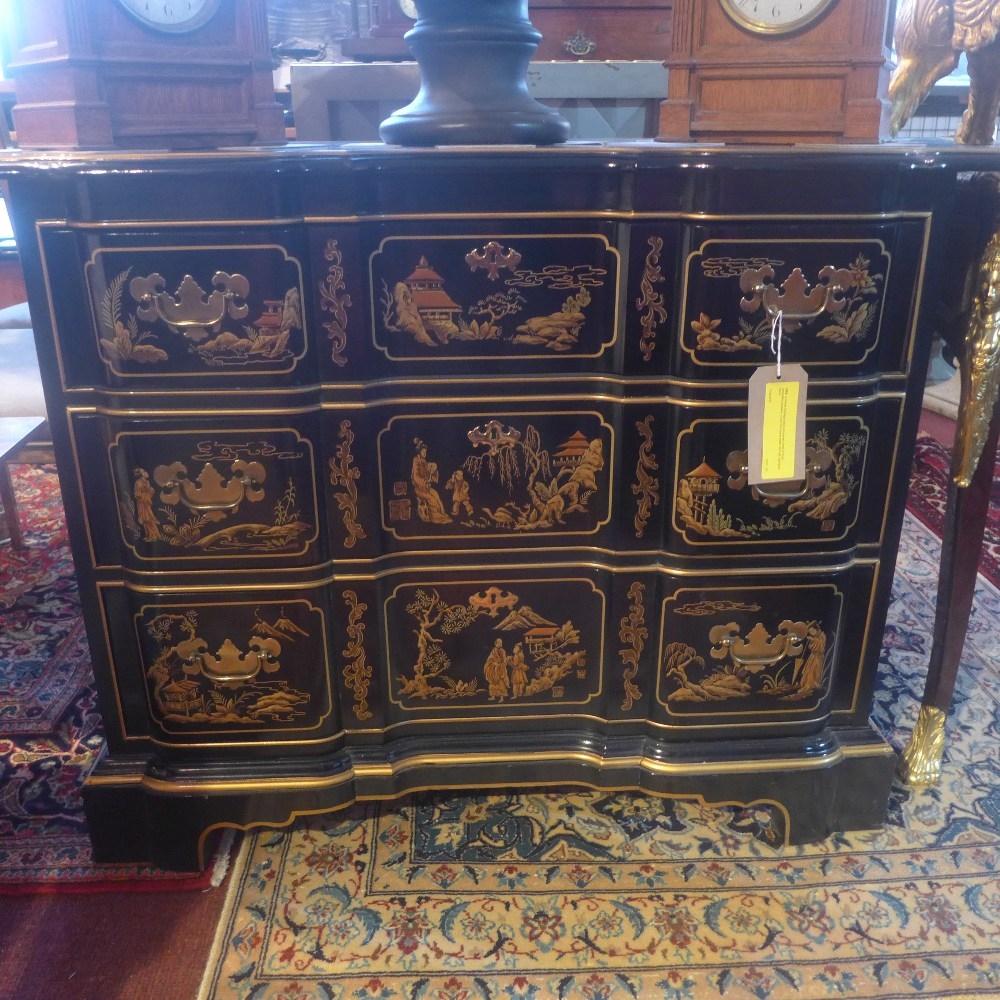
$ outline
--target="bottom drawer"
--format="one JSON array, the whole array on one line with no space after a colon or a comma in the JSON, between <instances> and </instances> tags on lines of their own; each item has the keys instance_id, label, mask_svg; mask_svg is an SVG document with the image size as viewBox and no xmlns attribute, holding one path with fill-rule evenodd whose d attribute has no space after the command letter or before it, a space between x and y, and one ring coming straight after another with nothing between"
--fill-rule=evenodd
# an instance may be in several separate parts
<instances>
[{"instance_id":1,"label":"bottom drawer","mask_svg":"<svg viewBox=\"0 0 1000 1000\"><path fill-rule=\"evenodd\" d=\"M760 571L750 568L676 575L664 570L588 565L569 567L498 565L489 573L468 568L394 574L377 581L353 582L343 601L363 639L351 658L362 652L373 669L359 704L357 686L339 681L346 731L376 734L404 731L454 733L498 727L538 731L598 724L606 733L646 731L659 740L820 730L834 708L842 709L857 698L872 610L877 563L860 561L843 568Z\"/></svg>"}]
</instances>

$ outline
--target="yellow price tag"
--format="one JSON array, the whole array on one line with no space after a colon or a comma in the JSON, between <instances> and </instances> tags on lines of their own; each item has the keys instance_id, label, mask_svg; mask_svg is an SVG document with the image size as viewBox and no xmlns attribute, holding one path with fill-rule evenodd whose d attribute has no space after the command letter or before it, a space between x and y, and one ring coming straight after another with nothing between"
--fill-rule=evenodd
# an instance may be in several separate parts
<instances>
[{"instance_id":1,"label":"yellow price tag","mask_svg":"<svg viewBox=\"0 0 1000 1000\"><path fill-rule=\"evenodd\" d=\"M761 476L762 480L785 481L794 479L798 451L797 432L800 383L792 380L769 381L765 386L761 442Z\"/></svg>"}]
</instances>

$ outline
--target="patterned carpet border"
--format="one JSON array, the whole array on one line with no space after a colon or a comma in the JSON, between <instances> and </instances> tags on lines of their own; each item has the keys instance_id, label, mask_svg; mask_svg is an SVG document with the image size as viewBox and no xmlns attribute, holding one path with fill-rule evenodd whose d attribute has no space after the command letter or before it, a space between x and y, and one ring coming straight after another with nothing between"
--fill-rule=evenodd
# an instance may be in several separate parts
<instances>
[{"instance_id":1,"label":"patterned carpet border","mask_svg":"<svg viewBox=\"0 0 1000 1000\"><path fill-rule=\"evenodd\" d=\"M940 538L942 531L947 501L951 454L938 440L921 431L917 439L906 507ZM987 521L980 561L980 570L995 586L1000 586L1000 456L998 456L994 476L990 512Z\"/></svg>"}]
</instances>

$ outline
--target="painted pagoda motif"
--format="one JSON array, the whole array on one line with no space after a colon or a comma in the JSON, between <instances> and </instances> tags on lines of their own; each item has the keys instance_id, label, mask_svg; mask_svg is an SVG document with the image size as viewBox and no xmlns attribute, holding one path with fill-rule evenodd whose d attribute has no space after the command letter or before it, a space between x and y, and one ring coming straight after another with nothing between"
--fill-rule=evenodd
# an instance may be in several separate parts
<instances>
[{"instance_id":1,"label":"painted pagoda motif","mask_svg":"<svg viewBox=\"0 0 1000 1000\"><path fill-rule=\"evenodd\" d=\"M437 356L541 356L579 352L594 357L603 350L602 330L614 330L614 312L617 307L613 289L617 282L617 258L603 239L592 237L523 237L515 248L492 238L482 246L470 249L468 239L456 237L423 241L418 238L390 238L374 255L372 268L375 336L376 346L395 359ZM581 263L557 263L574 255Z\"/></svg>"}]
</instances>

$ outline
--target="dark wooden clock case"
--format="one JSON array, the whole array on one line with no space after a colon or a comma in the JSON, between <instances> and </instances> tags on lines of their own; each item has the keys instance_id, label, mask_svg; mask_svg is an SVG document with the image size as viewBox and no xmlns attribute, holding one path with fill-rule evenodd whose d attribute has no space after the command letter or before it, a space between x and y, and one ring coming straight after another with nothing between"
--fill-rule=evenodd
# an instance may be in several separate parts
<instances>
[{"instance_id":1,"label":"dark wooden clock case","mask_svg":"<svg viewBox=\"0 0 1000 1000\"><path fill-rule=\"evenodd\" d=\"M896 752L868 723L935 310L948 265L973 259L975 246L948 246L948 220L963 174L996 163L989 153L872 147L819 152L635 146L459 151L317 147L210 154L114 154L6 162L108 748L84 789L96 859L147 858L177 869L201 865L213 831L288 823L293 817L423 789L580 785L635 789L766 810L785 843L882 823ZM766 357L761 331L770 324L754 289L772 287L790 314L801 306L794 268L815 285L829 265L842 283L813 318L787 321L786 357L809 370L810 481L794 507L750 489L743 476L747 378Z\"/></svg>"},{"instance_id":2,"label":"dark wooden clock case","mask_svg":"<svg viewBox=\"0 0 1000 1000\"><path fill-rule=\"evenodd\" d=\"M6 69L15 81L17 100L13 113L19 146L54 148L132 147L191 148L285 141L282 112L274 97L271 58L264 0L223 0L213 16L192 31L162 32L145 25L114 0L24 0L13 5L11 60Z\"/></svg>"},{"instance_id":3,"label":"dark wooden clock case","mask_svg":"<svg viewBox=\"0 0 1000 1000\"><path fill-rule=\"evenodd\" d=\"M667 101L662 102L658 137L664 140L750 142L873 142L885 134L888 121L889 44L887 25L893 0L835 0L812 24L787 34L757 34L736 23L718 0L674 0Z\"/></svg>"}]
</instances>

